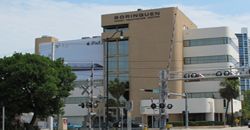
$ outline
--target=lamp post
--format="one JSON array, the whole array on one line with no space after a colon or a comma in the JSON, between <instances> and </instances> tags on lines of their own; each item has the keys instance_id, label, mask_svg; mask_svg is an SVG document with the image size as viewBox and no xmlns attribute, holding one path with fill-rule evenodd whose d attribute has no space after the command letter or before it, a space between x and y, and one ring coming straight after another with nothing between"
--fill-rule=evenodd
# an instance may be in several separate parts
<instances>
[{"instance_id":1,"label":"lamp post","mask_svg":"<svg viewBox=\"0 0 250 130\"><path fill-rule=\"evenodd\" d=\"M106 102L106 117L107 115L106 124L106 129L108 130L109 128L109 122L108 124L109 120L108 122L109 116L109 104L108 106L109 94L108 88L109 84L108 86L109 82L109 69L108 71L109 65L108 61L109 55L109 45L108 47L109 43L109 40L113 38L117 33L120 33L120 39L121 39L125 38L123 36L123 32L122 30L118 30L112 34L111 37L106 38L106 99L107 97Z\"/></svg>"}]
</instances>

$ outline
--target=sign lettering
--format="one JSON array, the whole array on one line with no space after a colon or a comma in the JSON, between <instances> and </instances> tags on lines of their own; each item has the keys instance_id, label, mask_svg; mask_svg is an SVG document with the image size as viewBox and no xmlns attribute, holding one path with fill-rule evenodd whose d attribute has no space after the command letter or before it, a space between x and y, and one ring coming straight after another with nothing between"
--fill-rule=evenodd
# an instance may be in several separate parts
<instances>
[{"instance_id":1,"label":"sign lettering","mask_svg":"<svg viewBox=\"0 0 250 130\"><path fill-rule=\"evenodd\" d=\"M130 14L126 14L116 15L114 17L114 21L117 22L128 21L137 20L150 19L155 18L159 18L160 16L160 12L156 11L151 11L153 12L142 12Z\"/></svg>"}]
</instances>

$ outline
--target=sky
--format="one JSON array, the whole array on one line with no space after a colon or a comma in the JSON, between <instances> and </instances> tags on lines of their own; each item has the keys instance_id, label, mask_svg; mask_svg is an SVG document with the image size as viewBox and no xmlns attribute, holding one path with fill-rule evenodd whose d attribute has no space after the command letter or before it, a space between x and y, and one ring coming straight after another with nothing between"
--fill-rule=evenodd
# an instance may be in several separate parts
<instances>
[{"instance_id":1,"label":"sky","mask_svg":"<svg viewBox=\"0 0 250 130\"><path fill-rule=\"evenodd\" d=\"M233 32L240 32L241 27L246 27L250 28L250 0L0 0L0 57L9 56L16 52L23 52L34 53L34 45L35 38L45 35L53 36L57 38L61 41L66 40L80 39L82 37L100 36L102 31L101 24L101 15L104 14L130 11L134 11L139 8L144 9L148 9L168 7L177 7L193 21L199 28L210 27L226 26L230 27Z\"/></svg>"}]
</instances>

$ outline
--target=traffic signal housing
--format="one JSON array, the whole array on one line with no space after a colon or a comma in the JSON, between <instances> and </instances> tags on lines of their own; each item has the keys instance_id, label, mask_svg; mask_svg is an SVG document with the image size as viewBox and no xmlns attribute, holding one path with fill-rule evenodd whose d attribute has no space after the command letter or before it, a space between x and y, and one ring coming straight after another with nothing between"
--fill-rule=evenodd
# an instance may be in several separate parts
<instances>
[{"instance_id":1,"label":"traffic signal housing","mask_svg":"<svg viewBox=\"0 0 250 130\"><path fill-rule=\"evenodd\" d=\"M152 103L151 106L152 109L155 109L157 107L155 103Z\"/></svg>"},{"instance_id":2,"label":"traffic signal housing","mask_svg":"<svg viewBox=\"0 0 250 130\"><path fill-rule=\"evenodd\" d=\"M79 107L84 108L85 106L85 104L83 103L81 103L77 106L81 106Z\"/></svg>"}]
</instances>

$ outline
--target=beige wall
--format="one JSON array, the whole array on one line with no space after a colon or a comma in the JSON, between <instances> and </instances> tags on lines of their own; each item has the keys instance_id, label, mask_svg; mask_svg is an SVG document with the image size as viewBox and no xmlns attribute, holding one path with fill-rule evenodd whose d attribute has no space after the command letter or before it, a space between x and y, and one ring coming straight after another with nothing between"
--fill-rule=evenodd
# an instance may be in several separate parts
<instances>
[{"instance_id":1,"label":"beige wall","mask_svg":"<svg viewBox=\"0 0 250 130\"><path fill-rule=\"evenodd\" d=\"M158 98L159 95L140 91L141 88L147 89L148 88L157 88L159 80L159 71L166 68L168 63L168 59L173 30L174 30L174 46L173 57L170 70L173 71L183 71L183 28L184 25L190 28L196 28L196 25L191 22L183 13L176 8L160 8L162 9L147 10L130 12L113 14L105 15L102 16L102 27L106 26L124 24L128 24L129 28L128 32L124 34L129 40L129 71L130 93L130 98L134 103L132 114L133 117L140 117L140 100L144 99L148 99L151 97ZM124 20L119 22L115 22L114 19L115 16L119 16L125 14L145 13L146 12L160 12L160 16L158 17L148 19L147 16L145 19L129 20ZM174 81L176 82L171 82L169 87L171 92L175 92L182 93L183 81ZM102 39L106 39L112 35L112 33L105 33L105 31L102 35ZM176 21L174 15L176 13Z\"/></svg>"},{"instance_id":2,"label":"beige wall","mask_svg":"<svg viewBox=\"0 0 250 130\"><path fill-rule=\"evenodd\" d=\"M43 36L40 38L36 38L35 41L35 54L39 54L39 44L43 43L52 42L56 42L59 40L57 38L49 36Z\"/></svg>"}]
</instances>

